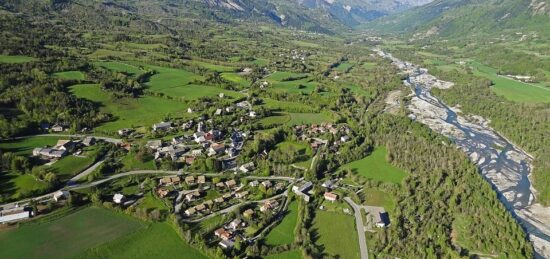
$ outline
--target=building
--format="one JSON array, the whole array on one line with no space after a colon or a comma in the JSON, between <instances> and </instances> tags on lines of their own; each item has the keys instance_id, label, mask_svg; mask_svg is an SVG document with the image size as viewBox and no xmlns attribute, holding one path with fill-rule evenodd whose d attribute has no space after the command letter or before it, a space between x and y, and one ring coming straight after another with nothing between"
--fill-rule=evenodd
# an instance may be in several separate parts
<instances>
[{"instance_id":1,"label":"building","mask_svg":"<svg viewBox=\"0 0 550 259\"><path fill-rule=\"evenodd\" d=\"M162 198L166 197L169 193L169 191L167 189L163 188L158 188L157 191L158 196L161 198Z\"/></svg>"},{"instance_id":2,"label":"building","mask_svg":"<svg viewBox=\"0 0 550 259\"><path fill-rule=\"evenodd\" d=\"M333 202L337 200L338 199L338 195L331 192L325 192L324 195L325 200L327 200Z\"/></svg>"},{"instance_id":3,"label":"building","mask_svg":"<svg viewBox=\"0 0 550 259\"><path fill-rule=\"evenodd\" d=\"M333 189L335 181L331 179L330 180L326 180L321 186L325 188L332 189Z\"/></svg>"},{"instance_id":4,"label":"building","mask_svg":"<svg viewBox=\"0 0 550 259\"><path fill-rule=\"evenodd\" d=\"M226 201L225 200L223 197L219 197L215 199L214 198L214 202L218 203L222 203Z\"/></svg>"},{"instance_id":5,"label":"building","mask_svg":"<svg viewBox=\"0 0 550 259\"><path fill-rule=\"evenodd\" d=\"M307 182L300 186L293 186L293 188L292 188L294 192L299 191L297 192L305 193L310 190L313 186L313 183L311 182Z\"/></svg>"},{"instance_id":6,"label":"building","mask_svg":"<svg viewBox=\"0 0 550 259\"><path fill-rule=\"evenodd\" d=\"M118 130L119 137L120 136L124 137L127 136L133 132L134 130L129 128L126 128Z\"/></svg>"},{"instance_id":7,"label":"building","mask_svg":"<svg viewBox=\"0 0 550 259\"><path fill-rule=\"evenodd\" d=\"M54 193L53 198L56 202L59 202L61 200L66 199L70 196L70 192L69 191L61 190Z\"/></svg>"},{"instance_id":8,"label":"building","mask_svg":"<svg viewBox=\"0 0 550 259\"><path fill-rule=\"evenodd\" d=\"M180 177L178 176L166 176L168 177L164 177L159 180L159 184L162 185L168 186L172 185L176 185L180 183L181 181Z\"/></svg>"},{"instance_id":9,"label":"building","mask_svg":"<svg viewBox=\"0 0 550 259\"><path fill-rule=\"evenodd\" d=\"M51 127L53 128L51 128L53 132L60 132L64 131L64 127L63 126L59 124L55 124L55 125Z\"/></svg>"},{"instance_id":10,"label":"building","mask_svg":"<svg viewBox=\"0 0 550 259\"><path fill-rule=\"evenodd\" d=\"M236 231L240 226L242 224L242 220L238 218L230 222L229 227L230 228L234 231Z\"/></svg>"},{"instance_id":11,"label":"building","mask_svg":"<svg viewBox=\"0 0 550 259\"><path fill-rule=\"evenodd\" d=\"M206 183L206 177L203 175L201 175L197 177L197 182L198 184L202 184Z\"/></svg>"},{"instance_id":12,"label":"building","mask_svg":"<svg viewBox=\"0 0 550 259\"><path fill-rule=\"evenodd\" d=\"M189 185L195 184L195 180L194 176L188 176L186 177L185 178L185 182Z\"/></svg>"},{"instance_id":13,"label":"building","mask_svg":"<svg viewBox=\"0 0 550 259\"><path fill-rule=\"evenodd\" d=\"M248 209L243 212L243 216L247 218L250 218L254 215L254 211L252 209Z\"/></svg>"},{"instance_id":14,"label":"building","mask_svg":"<svg viewBox=\"0 0 550 259\"><path fill-rule=\"evenodd\" d=\"M154 131L168 130L172 127L172 123L170 122L162 122L160 123L154 124L152 128L153 128Z\"/></svg>"},{"instance_id":15,"label":"building","mask_svg":"<svg viewBox=\"0 0 550 259\"><path fill-rule=\"evenodd\" d=\"M208 155L211 156L212 156L223 153L225 150L225 145L222 143L216 143L211 145L208 151Z\"/></svg>"},{"instance_id":16,"label":"building","mask_svg":"<svg viewBox=\"0 0 550 259\"><path fill-rule=\"evenodd\" d=\"M253 162L249 162L249 163L244 164L239 167L239 171L244 172L242 173L247 173L255 169L255 166Z\"/></svg>"},{"instance_id":17,"label":"building","mask_svg":"<svg viewBox=\"0 0 550 259\"><path fill-rule=\"evenodd\" d=\"M234 242L229 240L223 240L218 243L222 248L227 249L232 248L234 246Z\"/></svg>"},{"instance_id":18,"label":"building","mask_svg":"<svg viewBox=\"0 0 550 259\"><path fill-rule=\"evenodd\" d=\"M270 188L272 185L271 181L267 180L265 182L264 180L261 184L266 188Z\"/></svg>"},{"instance_id":19,"label":"building","mask_svg":"<svg viewBox=\"0 0 550 259\"><path fill-rule=\"evenodd\" d=\"M113 202L117 204L119 204L123 203L125 199L124 195L120 194L121 193L116 193L113 197Z\"/></svg>"},{"instance_id":20,"label":"building","mask_svg":"<svg viewBox=\"0 0 550 259\"><path fill-rule=\"evenodd\" d=\"M226 181L225 184L228 188L234 188L236 186L236 182L233 178L232 180Z\"/></svg>"},{"instance_id":21,"label":"building","mask_svg":"<svg viewBox=\"0 0 550 259\"><path fill-rule=\"evenodd\" d=\"M193 208L190 208L186 210L185 211L184 213L188 216L190 216L194 214L195 214L196 210L196 209L192 207Z\"/></svg>"},{"instance_id":22,"label":"building","mask_svg":"<svg viewBox=\"0 0 550 259\"><path fill-rule=\"evenodd\" d=\"M55 146L54 145L54 149L60 150L64 150L69 152L75 149L76 145L76 143L70 140L58 140Z\"/></svg>"},{"instance_id":23,"label":"building","mask_svg":"<svg viewBox=\"0 0 550 259\"><path fill-rule=\"evenodd\" d=\"M91 146L95 144L96 143L96 139L93 137L87 137L82 140L82 144L85 146Z\"/></svg>"},{"instance_id":24,"label":"building","mask_svg":"<svg viewBox=\"0 0 550 259\"><path fill-rule=\"evenodd\" d=\"M373 221L376 226L376 227L383 228L389 225L389 216L387 212L383 211L379 211L378 213L373 213L372 218L373 216Z\"/></svg>"},{"instance_id":25,"label":"building","mask_svg":"<svg viewBox=\"0 0 550 259\"><path fill-rule=\"evenodd\" d=\"M250 181L249 186L254 187L258 186L259 185L259 181L255 180L251 182Z\"/></svg>"},{"instance_id":26,"label":"building","mask_svg":"<svg viewBox=\"0 0 550 259\"><path fill-rule=\"evenodd\" d=\"M248 191L245 191L237 193L236 192L235 197L241 199L246 197L249 193Z\"/></svg>"},{"instance_id":27,"label":"building","mask_svg":"<svg viewBox=\"0 0 550 259\"><path fill-rule=\"evenodd\" d=\"M148 141L145 146L148 148L155 150L156 150L162 147L163 146L162 141L163 140L150 140L152 141Z\"/></svg>"},{"instance_id":28,"label":"building","mask_svg":"<svg viewBox=\"0 0 550 259\"><path fill-rule=\"evenodd\" d=\"M11 209L5 210L0 211L0 223L4 224L6 223L18 221L22 220L27 219L33 216L33 214L32 210L26 208L20 207L19 207Z\"/></svg>"},{"instance_id":29,"label":"building","mask_svg":"<svg viewBox=\"0 0 550 259\"><path fill-rule=\"evenodd\" d=\"M264 202L264 204L260 207L260 211L263 212L265 212L271 210L275 208L279 205L279 202L277 200L273 199L274 200L269 200Z\"/></svg>"}]
</instances>

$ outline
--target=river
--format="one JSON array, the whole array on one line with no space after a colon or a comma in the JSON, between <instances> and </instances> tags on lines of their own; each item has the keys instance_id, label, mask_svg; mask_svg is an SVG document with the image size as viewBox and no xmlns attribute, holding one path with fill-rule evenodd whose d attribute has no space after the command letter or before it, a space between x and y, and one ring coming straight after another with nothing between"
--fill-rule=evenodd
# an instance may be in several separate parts
<instances>
[{"instance_id":1,"label":"river","mask_svg":"<svg viewBox=\"0 0 550 259\"><path fill-rule=\"evenodd\" d=\"M550 209L537 204L534 198L536 192L531 183L530 177L532 169L532 157L519 147L512 143L489 126L489 121L479 116L473 115L463 115L458 107L450 107L429 92L433 88L447 89L453 86L453 83L440 80L429 74L427 70L407 62L399 60L388 53L379 50L375 50L380 56L392 60L393 64L409 76L403 83L411 89L411 102L407 107L410 112L409 117L428 126L433 130L449 138L470 157L470 160L478 166L482 175L493 187L497 193L500 200L518 221L527 233L536 251L536 257L543 258L550 258Z\"/></svg>"}]
</instances>

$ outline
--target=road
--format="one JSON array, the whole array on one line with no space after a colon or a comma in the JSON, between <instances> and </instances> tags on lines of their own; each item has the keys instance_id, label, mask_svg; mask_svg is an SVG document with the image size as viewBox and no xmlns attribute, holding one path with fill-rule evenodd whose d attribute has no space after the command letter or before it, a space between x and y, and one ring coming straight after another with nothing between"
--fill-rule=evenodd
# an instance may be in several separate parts
<instances>
[{"instance_id":1,"label":"road","mask_svg":"<svg viewBox=\"0 0 550 259\"><path fill-rule=\"evenodd\" d=\"M101 140L115 144L119 144L123 142L122 139L118 139L107 137L89 135L77 134L39 134L37 135L33 135L11 138L11 140L23 139L27 138L40 136L51 137L60 137L79 138L92 137L98 140Z\"/></svg>"},{"instance_id":2,"label":"road","mask_svg":"<svg viewBox=\"0 0 550 259\"><path fill-rule=\"evenodd\" d=\"M356 220L356 227L359 240L360 251L361 255L361 259L367 259L369 258L368 253L368 249L366 240L365 235L363 220L361 212L361 207L354 203L349 197L345 197L344 199L347 203L351 205L354 210L354 212Z\"/></svg>"},{"instance_id":3,"label":"road","mask_svg":"<svg viewBox=\"0 0 550 259\"><path fill-rule=\"evenodd\" d=\"M86 169L80 173L69 180L69 182L76 182L81 179L85 177L91 173L102 164L105 160L106 159L102 159Z\"/></svg>"}]
</instances>

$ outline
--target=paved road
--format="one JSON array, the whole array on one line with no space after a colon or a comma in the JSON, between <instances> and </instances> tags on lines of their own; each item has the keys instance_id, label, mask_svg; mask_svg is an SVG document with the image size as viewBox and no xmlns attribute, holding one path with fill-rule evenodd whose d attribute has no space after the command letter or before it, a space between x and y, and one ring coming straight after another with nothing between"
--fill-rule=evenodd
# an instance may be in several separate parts
<instances>
[{"instance_id":1,"label":"paved road","mask_svg":"<svg viewBox=\"0 0 550 259\"><path fill-rule=\"evenodd\" d=\"M12 138L12 140L21 139L39 136L62 137L81 138L89 137L93 137L98 140L103 140L114 144L118 144L122 143L122 139L118 139L107 137L89 135L77 134L37 134L39 135L34 135L24 136Z\"/></svg>"},{"instance_id":2,"label":"paved road","mask_svg":"<svg viewBox=\"0 0 550 259\"><path fill-rule=\"evenodd\" d=\"M358 234L360 250L361 255L361 259L367 259L369 258L368 253L368 249L366 241L363 220L361 213L361 207L354 203L349 197L345 197L344 199L347 203L351 205L354 210L356 221L357 234Z\"/></svg>"},{"instance_id":3,"label":"paved road","mask_svg":"<svg viewBox=\"0 0 550 259\"><path fill-rule=\"evenodd\" d=\"M105 160L106 159L102 159L86 169L80 173L69 180L69 182L75 182L85 177L91 173L102 164Z\"/></svg>"}]
</instances>

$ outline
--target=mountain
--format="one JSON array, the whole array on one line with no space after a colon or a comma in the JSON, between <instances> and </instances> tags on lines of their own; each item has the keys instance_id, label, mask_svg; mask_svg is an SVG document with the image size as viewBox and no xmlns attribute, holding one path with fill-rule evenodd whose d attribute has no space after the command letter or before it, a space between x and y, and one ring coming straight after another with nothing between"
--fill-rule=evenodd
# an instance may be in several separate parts
<instances>
[{"instance_id":1,"label":"mountain","mask_svg":"<svg viewBox=\"0 0 550 259\"><path fill-rule=\"evenodd\" d=\"M187 17L197 19L208 19L226 23L244 21L242 20L274 23L283 26L325 33L333 33L348 29L371 20L427 3L432 0L146 0L51 0L47 1L39 0L6 0L0 2L0 6L9 11L42 15L44 10L58 10L70 15L75 13L84 14L83 18L101 16L100 12L104 11L139 17L149 17L153 20L174 19L181 17Z\"/></svg>"},{"instance_id":2,"label":"mountain","mask_svg":"<svg viewBox=\"0 0 550 259\"><path fill-rule=\"evenodd\" d=\"M461 37L465 36L482 37L493 34L499 34L513 32L533 32L542 35L550 34L550 0L437 0L425 5L410 9L403 12L387 16L370 23L371 28L386 32L404 33L417 38L436 37Z\"/></svg>"}]
</instances>

